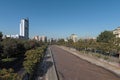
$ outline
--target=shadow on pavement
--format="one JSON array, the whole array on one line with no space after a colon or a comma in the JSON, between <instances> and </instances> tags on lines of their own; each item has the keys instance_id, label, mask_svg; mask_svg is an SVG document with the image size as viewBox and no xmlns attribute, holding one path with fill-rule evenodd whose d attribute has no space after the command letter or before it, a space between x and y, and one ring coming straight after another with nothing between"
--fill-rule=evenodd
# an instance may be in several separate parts
<instances>
[{"instance_id":1,"label":"shadow on pavement","mask_svg":"<svg viewBox=\"0 0 120 80\"><path fill-rule=\"evenodd\" d=\"M44 59L46 60L52 57L50 56L46 56Z\"/></svg>"},{"instance_id":2,"label":"shadow on pavement","mask_svg":"<svg viewBox=\"0 0 120 80\"><path fill-rule=\"evenodd\" d=\"M53 62L49 61L45 61L44 72L45 74L47 72L49 68L53 66Z\"/></svg>"},{"instance_id":3,"label":"shadow on pavement","mask_svg":"<svg viewBox=\"0 0 120 80\"><path fill-rule=\"evenodd\" d=\"M53 62L51 61L45 61L47 60L43 61L43 63L42 63L40 68L39 71L38 75L39 77L43 77L44 78L48 70L53 66ZM46 59L50 58L51 57L46 57Z\"/></svg>"}]
</instances>

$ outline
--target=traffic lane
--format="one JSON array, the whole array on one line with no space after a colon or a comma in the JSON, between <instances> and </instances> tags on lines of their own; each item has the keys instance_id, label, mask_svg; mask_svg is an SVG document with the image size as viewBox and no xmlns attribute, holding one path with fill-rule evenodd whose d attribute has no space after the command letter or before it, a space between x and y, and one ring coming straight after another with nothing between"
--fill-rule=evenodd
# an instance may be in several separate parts
<instances>
[{"instance_id":1,"label":"traffic lane","mask_svg":"<svg viewBox=\"0 0 120 80\"><path fill-rule=\"evenodd\" d=\"M109 71L97 66L90 63L77 57L78 56L75 56L68 52L55 46L51 46L51 49L54 56L55 62L57 68L58 74L60 78L60 80L120 80L120 77L117 76Z\"/></svg>"}]
</instances>

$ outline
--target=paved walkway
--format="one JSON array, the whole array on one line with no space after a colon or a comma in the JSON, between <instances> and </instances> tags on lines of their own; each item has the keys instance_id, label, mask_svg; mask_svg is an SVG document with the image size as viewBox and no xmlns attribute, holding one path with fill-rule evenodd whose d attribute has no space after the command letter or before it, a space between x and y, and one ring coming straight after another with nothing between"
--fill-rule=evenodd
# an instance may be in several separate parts
<instances>
[{"instance_id":1,"label":"paved walkway","mask_svg":"<svg viewBox=\"0 0 120 80\"><path fill-rule=\"evenodd\" d=\"M72 54L72 53L58 47L53 45L52 47L51 45L51 49L54 56L56 66L58 75L59 75L59 80L120 80L120 77L119 77L111 72L101 67L99 67L95 65L91 64L91 63L76 56Z\"/></svg>"},{"instance_id":2,"label":"paved walkway","mask_svg":"<svg viewBox=\"0 0 120 80\"><path fill-rule=\"evenodd\" d=\"M38 76L36 80L58 80L55 67L53 58L50 47L49 47L46 52L46 54L43 61L42 65L41 69L42 67L42 76ZM38 70L38 72L39 72L39 71Z\"/></svg>"},{"instance_id":3,"label":"paved walkway","mask_svg":"<svg viewBox=\"0 0 120 80\"><path fill-rule=\"evenodd\" d=\"M106 61L104 61L100 59L95 59L93 56L91 59L91 57L80 54L81 53L75 50L76 49L72 49L62 46L56 46L63 49L73 54L74 55L75 55L81 58L82 59L83 59L89 62L98 66L100 66L110 71L111 71L119 76L120 76L120 67L119 66L115 66L113 63L113 65L110 63Z\"/></svg>"},{"instance_id":4,"label":"paved walkway","mask_svg":"<svg viewBox=\"0 0 120 80\"><path fill-rule=\"evenodd\" d=\"M45 78L47 78L44 80L58 80L58 78L56 72L55 66L52 53L51 54L51 50L52 49L48 48L48 52L46 56L46 63L47 61L46 66L48 68L47 73Z\"/></svg>"}]
</instances>

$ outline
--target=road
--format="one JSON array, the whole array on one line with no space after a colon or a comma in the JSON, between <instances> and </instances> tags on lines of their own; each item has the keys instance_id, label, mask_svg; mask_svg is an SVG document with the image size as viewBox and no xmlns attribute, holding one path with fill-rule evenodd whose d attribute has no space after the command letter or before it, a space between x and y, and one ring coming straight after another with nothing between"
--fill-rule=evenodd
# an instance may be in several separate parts
<instances>
[{"instance_id":1,"label":"road","mask_svg":"<svg viewBox=\"0 0 120 80\"><path fill-rule=\"evenodd\" d=\"M55 46L51 46L50 48L51 48L53 56L54 56L55 64L57 69L58 75L60 80L120 80L120 77L117 76L111 72L102 68L92 64L86 61L81 59L76 56L75 56L68 52L62 49Z\"/></svg>"}]
</instances>

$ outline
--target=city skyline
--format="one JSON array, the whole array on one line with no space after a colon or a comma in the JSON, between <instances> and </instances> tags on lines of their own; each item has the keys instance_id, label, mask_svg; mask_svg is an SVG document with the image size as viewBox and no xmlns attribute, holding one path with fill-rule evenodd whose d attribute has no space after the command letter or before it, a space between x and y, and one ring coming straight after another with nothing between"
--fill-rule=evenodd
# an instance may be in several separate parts
<instances>
[{"instance_id":1,"label":"city skyline","mask_svg":"<svg viewBox=\"0 0 120 80\"><path fill-rule=\"evenodd\" d=\"M22 18L28 17L30 20L30 38L31 38L36 35L45 35L49 37L58 38L62 37L65 38L74 33L78 35L78 37L95 37L99 35L100 33L101 32L105 30L113 30L119 26L120 24L120 18L119 13L120 15L119 7L120 9L119 3L120 1L118 0L94 0L91 1L87 0L63 0L57 0L59 1L51 0L52 1L46 0L34 0L36 1L31 0L19 1L13 0L9 1L5 0L4 1L2 0L0 3L0 8L1 12L0 17L0 31L4 33L2 34L18 34L19 30L19 25L21 17Z\"/></svg>"}]
</instances>

